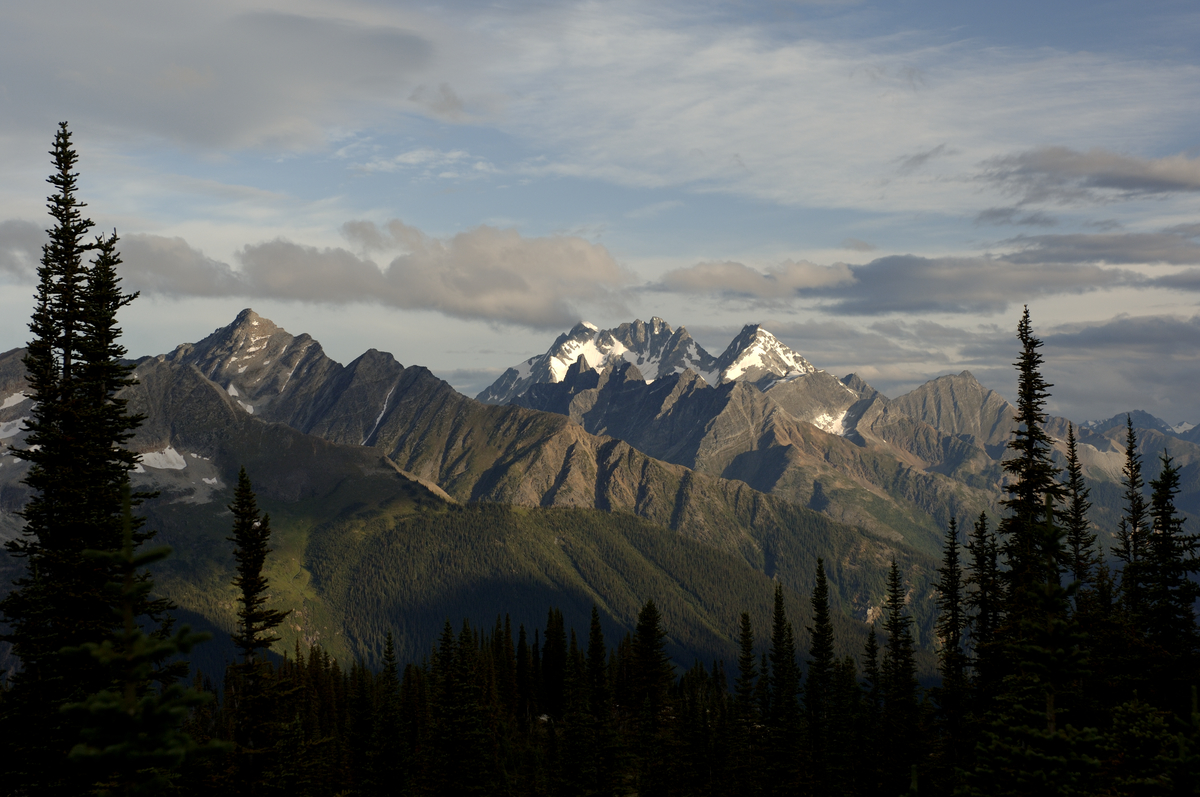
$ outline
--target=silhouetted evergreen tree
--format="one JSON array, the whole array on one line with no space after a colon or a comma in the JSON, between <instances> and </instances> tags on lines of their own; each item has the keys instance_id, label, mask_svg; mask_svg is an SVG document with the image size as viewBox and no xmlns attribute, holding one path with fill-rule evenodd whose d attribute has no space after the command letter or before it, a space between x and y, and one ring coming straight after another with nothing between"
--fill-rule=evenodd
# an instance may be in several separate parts
<instances>
[{"instance_id":1,"label":"silhouetted evergreen tree","mask_svg":"<svg viewBox=\"0 0 1200 797\"><path fill-rule=\"evenodd\" d=\"M738 784L741 791L749 797L759 793L758 779L762 769L761 761L762 749L762 721L756 691L760 678L755 650L755 642L752 624L748 613L744 612L740 615L738 642L738 668L733 699L731 727L730 776L731 782Z\"/></svg>"},{"instance_id":2,"label":"silhouetted evergreen tree","mask_svg":"<svg viewBox=\"0 0 1200 797\"><path fill-rule=\"evenodd\" d=\"M957 520L951 516L948 526L941 564L937 571L939 579L935 586L938 591L938 617L935 628L941 645L938 656L941 684L936 691L939 724L936 779L947 793L957 783L957 770L966 763L970 753L971 744L967 730L967 716L970 706L970 695L966 672L968 659L963 647L963 638L967 623L959 548Z\"/></svg>"},{"instance_id":3,"label":"silhouetted evergreen tree","mask_svg":"<svg viewBox=\"0 0 1200 797\"><path fill-rule=\"evenodd\" d=\"M911 631L912 617L905 613L906 593L901 580L898 566L893 559L889 572L884 611L884 629L887 634L880 670L880 681L882 700L882 729L886 745L883 750L885 787L898 792L909 784L913 765L917 762L919 746L917 735L918 721L917 684L913 641Z\"/></svg>"},{"instance_id":4,"label":"silhouetted evergreen tree","mask_svg":"<svg viewBox=\"0 0 1200 797\"><path fill-rule=\"evenodd\" d=\"M974 525L966 547L970 558L967 579L968 590L965 603L972 613L968 621L972 665L975 673L974 686L976 709L979 713L985 711L999 687L1001 668L996 635L1004 617L1005 597L999 559L999 544L995 534L990 530L986 514L982 512Z\"/></svg>"},{"instance_id":5,"label":"silhouetted evergreen tree","mask_svg":"<svg viewBox=\"0 0 1200 797\"><path fill-rule=\"evenodd\" d=\"M797 662L793 627L786 615L782 587L776 583L772 621L772 632L769 656L770 667L768 681L770 688L769 709L765 713L767 736L765 750L764 787L767 794L793 794L802 787L802 780L806 773L803 746L802 717L798 700L801 686L801 673Z\"/></svg>"},{"instance_id":6,"label":"silhouetted evergreen tree","mask_svg":"<svg viewBox=\"0 0 1200 797\"><path fill-rule=\"evenodd\" d=\"M233 503L228 507L233 514L232 535L227 539L234 544L233 554L236 564L233 584L239 591L238 626L232 638L242 659L228 668L226 675L226 710L230 718L236 757L235 789L253 791L276 762L274 747L278 732L277 693L272 664L263 655L279 638L272 633L289 613L266 608L268 580L263 571L269 548L270 518L259 511L255 495L245 469L241 467Z\"/></svg>"},{"instance_id":7,"label":"silhouetted evergreen tree","mask_svg":"<svg viewBox=\"0 0 1200 797\"><path fill-rule=\"evenodd\" d=\"M1144 578L1145 539L1148 532L1146 520L1146 504L1143 492L1144 486L1141 470L1141 457L1138 451L1136 433L1133 427L1131 416L1127 415L1126 432L1126 456L1123 468L1124 504L1124 513L1120 521L1116 546L1112 552L1123 564L1121 583L1123 602L1132 616L1139 617L1142 611L1142 592L1141 583Z\"/></svg>"},{"instance_id":8,"label":"silhouetted evergreen tree","mask_svg":"<svg viewBox=\"0 0 1200 797\"><path fill-rule=\"evenodd\" d=\"M1161 455L1160 477L1149 482L1152 492L1149 510L1150 532L1145 543L1143 610L1144 626L1148 640L1162 651L1163 669L1156 674L1162 696L1161 704L1182 714L1185 707L1187 690L1197 682L1198 635L1194 607L1200 596L1200 586L1193 577L1200 569L1200 536L1185 532L1184 519L1176 512L1175 499L1180 490L1179 470L1166 450Z\"/></svg>"},{"instance_id":9,"label":"silhouetted evergreen tree","mask_svg":"<svg viewBox=\"0 0 1200 797\"><path fill-rule=\"evenodd\" d=\"M665 649L665 634L662 628L660 614L651 599L643 606L638 616L636 633L633 639L631 701L636 713L636 730L633 736L633 747L639 759L637 771L638 794L663 795L670 791L670 740L669 736L670 714L669 692L674 680L673 669Z\"/></svg>"},{"instance_id":10,"label":"silhouetted evergreen tree","mask_svg":"<svg viewBox=\"0 0 1200 797\"><path fill-rule=\"evenodd\" d=\"M24 570L0 604L6 631L0 639L10 642L21 664L0 707L5 786L16 791L84 790L74 769L61 765L76 739L75 728L59 710L66 702L77 702L108 688L110 672L94 657L62 653L120 635L123 600L135 598L134 617L160 619L167 602L151 600L144 589L120 596L106 585L122 578L122 491L138 458L125 445L141 421L115 393L132 383L132 367L124 363L115 313L136 296L122 293L114 268L120 263L115 234L90 244L83 241L93 223L82 215L83 204L77 200L77 158L66 123L61 123L51 153L55 172L47 179L56 190L47 203L54 222L43 250L30 329L32 336L24 362L32 403L24 448L9 451L31 465L23 481L32 494L20 513L26 523L19 536L5 544L10 555L24 560ZM141 518L131 518L134 548L149 536L140 531ZM84 550L102 551L112 556L84 557ZM147 575L138 572L134 581L148 584ZM91 264L84 263L86 253L98 251Z\"/></svg>"},{"instance_id":11,"label":"silhouetted evergreen tree","mask_svg":"<svg viewBox=\"0 0 1200 797\"><path fill-rule=\"evenodd\" d=\"M1097 535L1091 528L1087 513L1092 504L1088 501L1090 490L1085 485L1078 453L1073 424L1068 425L1066 480L1064 491L1067 502L1064 517L1070 560L1070 576L1083 587L1090 583L1094 569L1100 561L1096 545Z\"/></svg>"},{"instance_id":12,"label":"silhouetted evergreen tree","mask_svg":"<svg viewBox=\"0 0 1200 797\"><path fill-rule=\"evenodd\" d=\"M823 559L818 558L815 586L811 598L814 625L808 628L811 640L808 662L808 672L804 690L805 706L808 723L809 752L812 763L812 788L819 794L830 794L834 774L829 767L831 752L831 727L835 720L836 707L833 700L834 654L834 637L829 605L829 592Z\"/></svg>"}]
</instances>

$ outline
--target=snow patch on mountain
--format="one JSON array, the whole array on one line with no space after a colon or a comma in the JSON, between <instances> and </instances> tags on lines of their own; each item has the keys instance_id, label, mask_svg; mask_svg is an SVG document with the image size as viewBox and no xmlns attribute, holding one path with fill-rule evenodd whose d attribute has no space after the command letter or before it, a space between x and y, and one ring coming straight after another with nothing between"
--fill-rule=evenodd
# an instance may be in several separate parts
<instances>
[{"instance_id":1,"label":"snow patch on mountain","mask_svg":"<svg viewBox=\"0 0 1200 797\"><path fill-rule=\"evenodd\" d=\"M811 423L826 433L844 436L847 431L844 422L848 411L844 410L837 414L823 413L812 419Z\"/></svg>"},{"instance_id":2,"label":"snow patch on mountain","mask_svg":"<svg viewBox=\"0 0 1200 797\"><path fill-rule=\"evenodd\" d=\"M23 430L22 425L30 418L26 417L21 417L12 421L6 422L0 422L0 439L6 439L14 437Z\"/></svg>"},{"instance_id":3,"label":"snow patch on mountain","mask_svg":"<svg viewBox=\"0 0 1200 797\"><path fill-rule=\"evenodd\" d=\"M186 468L186 460L173 447L169 446L160 451L142 453L139 458L142 464L150 468L177 470Z\"/></svg>"},{"instance_id":4,"label":"snow patch on mountain","mask_svg":"<svg viewBox=\"0 0 1200 797\"><path fill-rule=\"evenodd\" d=\"M7 409L31 398L22 392L18 392L5 398L3 402L0 402L0 410Z\"/></svg>"}]
</instances>

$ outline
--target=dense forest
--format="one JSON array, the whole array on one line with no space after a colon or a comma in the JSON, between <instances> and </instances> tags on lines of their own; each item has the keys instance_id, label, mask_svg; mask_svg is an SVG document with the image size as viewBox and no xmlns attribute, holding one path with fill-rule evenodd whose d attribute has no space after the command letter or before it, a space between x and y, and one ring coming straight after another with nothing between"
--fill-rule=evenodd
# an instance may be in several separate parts
<instances>
[{"instance_id":1,"label":"dense forest","mask_svg":"<svg viewBox=\"0 0 1200 797\"><path fill-rule=\"evenodd\" d=\"M0 782L9 794L413 794L609 795L1194 794L1200 789L1200 712L1197 708L1200 542L1175 509L1179 472L1164 452L1158 477L1145 482L1133 423L1127 428L1123 510L1111 559L1099 544L1071 430L1065 470L1052 461L1040 346L1027 309L1018 325L1018 425L1003 463L1009 479L1002 517L950 520L938 572L937 685L920 688L906 583L893 562L880 622L854 656L836 636L825 562L816 563L806 650L799 648L784 589L777 585L769 628L742 614L736 661L700 661L683 671L669 657L663 618L650 595L631 634L607 640L595 608L589 628L568 628L560 610L551 608L542 628L514 627L500 606L494 626L446 623L421 662L399 662L390 634L379 670L337 660L317 645L278 657L270 653L287 612L269 606L270 517L259 510L250 477L243 469L230 507L238 599L237 660L222 673L188 673L187 655L203 636L175 626L170 603L155 597L149 565L168 556L136 513L148 495L131 493L128 475L137 457L124 446L140 422L117 394L132 380L115 315L136 297L121 291L116 234L86 240L92 226L76 197L75 155L65 123L55 138L51 237L44 249L26 366L35 400L26 447L13 453L30 463L24 532L6 548L25 568L0 605L6 640L22 665L0 688Z\"/></svg>"}]
</instances>

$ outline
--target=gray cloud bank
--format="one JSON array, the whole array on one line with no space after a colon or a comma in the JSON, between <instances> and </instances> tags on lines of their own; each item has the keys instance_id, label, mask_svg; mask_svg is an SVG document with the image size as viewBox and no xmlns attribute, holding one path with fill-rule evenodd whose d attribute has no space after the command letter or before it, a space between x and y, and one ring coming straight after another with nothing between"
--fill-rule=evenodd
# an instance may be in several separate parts
<instances>
[{"instance_id":1,"label":"gray cloud bank","mask_svg":"<svg viewBox=\"0 0 1200 797\"><path fill-rule=\"evenodd\" d=\"M30 6L19 13L20 36L7 37L0 65L7 73L27 76L5 86L8 107L23 109L5 125L22 124L39 133L67 107L76 128L89 124L161 137L193 147L265 146L295 148L323 142L330 129L344 129L397 109L420 110L435 116L460 119L463 110L448 85L432 91L424 85L439 48L427 35L378 20L371 24L349 19L269 10L244 11L235 4L126 4L124 24L113 24L114 9L77 1L45 14Z\"/></svg>"},{"instance_id":2,"label":"gray cloud bank","mask_svg":"<svg viewBox=\"0 0 1200 797\"><path fill-rule=\"evenodd\" d=\"M335 304L364 302L405 309L434 310L453 317L514 324L533 328L558 328L576 323L581 303L598 304L624 313L620 290L633 280L604 247L573 236L523 237L515 231L482 226L444 240L431 237L402 222L393 221L381 228L370 222L349 222L342 230L358 253L342 248L315 248L280 239L244 247L239 254L240 270L206 256L182 239L148 235L129 235L119 244L125 262L121 270L126 288L171 297L245 296ZM0 270L24 282L32 279L44 234L26 221L0 223ZM382 269L371 255L392 257Z\"/></svg>"},{"instance_id":3,"label":"gray cloud bank","mask_svg":"<svg viewBox=\"0 0 1200 797\"><path fill-rule=\"evenodd\" d=\"M1152 277L1123 266L1200 266L1200 224L1179 226L1153 233L1081 233L1050 235L1022 235L999 242L1001 248L1013 250L1003 255L934 258L912 255L891 255L858 266L841 263L828 266L790 260L761 272L738 262L702 263L669 271L650 287L657 290L744 300L757 307L777 307L809 299L827 313L870 316L892 313L965 313L990 315L1005 312L1011 305L1045 296L1081 294L1099 290L1162 288L1200 292L1200 267Z\"/></svg>"},{"instance_id":4,"label":"gray cloud bank","mask_svg":"<svg viewBox=\"0 0 1200 797\"><path fill-rule=\"evenodd\" d=\"M999 185L1011 194L1020 196L1023 203L1045 201L1067 203L1093 202L1200 191L1200 160L1177 155L1154 159L1132 157L1097 148L1082 152L1059 146L1040 148L991 160L986 163L982 179Z\"/></svg>"}]
</instances>

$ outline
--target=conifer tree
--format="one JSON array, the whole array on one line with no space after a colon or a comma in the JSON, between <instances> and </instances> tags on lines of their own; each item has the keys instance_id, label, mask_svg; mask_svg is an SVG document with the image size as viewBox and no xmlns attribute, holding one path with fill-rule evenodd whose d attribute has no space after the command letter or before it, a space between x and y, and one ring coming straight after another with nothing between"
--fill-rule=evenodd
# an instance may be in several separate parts
<instances>
[{"instance_id":1,"label":"conifer tree","mask_svg":"<svg viewBox=\"0 0 1200 797\"><path fill-rule=\"evenodd\" d=\"M238 628L233 638L245 664L259 661L263 653L280 640L273 632L290 612L266 609L268 580L263 571L269 552L270 516L261 514L250 480L243 466L239 472L233 503L228 507L234 516L232 534L227 540L233 543L237 574L232 583L239 591Z\"/></svg>"},{"instance_id":2,"label":"conifer tree","mask_svg":"<svg viewBox=\"0 0 1200 797\"><path fill-rule=\"evenodd\" d=\"M1200 536L1184 531L1184 519L1176 512L1175 499L1180 490L1180 473L1167 451L1161 454L1161 473L1149 483L1152 490L1149 512L1151 531L1145 543L1144 615L1147 638L1165 653L1166 672L1160 674L1176 693L1162 702L1182 712L1184 691L1195 677L1198 643L1196 616L1193 608L1200 595L1200 586L1192 577L1200 570Z\"/></svg>"},{"instance_id":3,"label":"conifer tree","mask_svg":"<svg viewBox=\"0 0 1200 797\"><path fill-rule=\"evenodd\" d=\"M1097 535L1092 529L1086 515L1092 504L1088 501L1090 490L1084 482L1073 424L1068 424L1066 482L1063 488L1067 502L1064 519L1070 556L1070 570L1073 580L1085 587L1091 580L1093 570L1099 561L1096 545Z\"/></svg>"},{"instance_id":4,"label":"conifer tree","mask_svg":"<svg viewBox=\"0 0 1200 797\"><path fill-rule=\"evenodd\" d=\"M802 720L798 701L801 687L801 674L797 663L794 630L786 614L782 586L776 583L772 621L772 632L769 656L770 668L768 680L770 687L770 708L765 714L768 735L766 749L766 782L768 794L791 794L798 788L804 770L802 758Z\"/></svg>"},{"instance_id":5,"label":"conifer tree","mask_svg":"<svg viewBox=\"0 0 1200 797\"><path fill-rule=\"evenodd\" d=\"M635 740L639 754L638 781L638 793L654 797L669 793L669 768L668 705L669 691L674 679L672 666L665 650L665 634L661 626L661 618L653 600L648 600L639 613L636 632L633 642L633 704L637 712L637 729Z\"/></svg>"},{"instance_id":6,"label":"conifer tree","mask_svg":"<svg viewBox=\"0 0 1200 797\"><path fill-rule=\"evenodd\" d=\"M892 560L889 573L884 611L884 629L887 634L880 671L881 691L883 702L882 724L885 736L889 741L885 754L885 782L897 791L910 781L912 765L916 764L917 750L916 740L918 723L917 686L914 647L911 631L912 619L905 611L906 595L896 561Z\"/></svg>"},{"instance_id":7,"label":"conifer tree","mask_svg":"<svg viewBox=\"0 0 1200 797\"><path fill-rule=\"evenodd\" d=\"M401 682L393 635L390 630L386 634L382 669L375 683L375 723L370 741L372 779L368 786L374 794L381 795L404 791L410 762L403 741L403 730Z\"/></svg>"},{"instance_id":8,"label":"conifer tree","mask_svg":"<svg viewBox=\"0 0 1200 797\"><path fill-rule=\"evenodd\" d=\"M941 778L948 783L955 782L955 771L964 764L969 752L966 742L966 716L969 706L969 696L966 676L967 658L962 646L967 620L965 612L957 521L952 516L948 525L941 566L938 569L938 618L935 629L942 644L938 652L939 668L942 682L936 693L939 710L940 730L938 755Z\"/></svg>"},{"instance_id":9,"label":"conifer tree","mask_svg":"<svg viewBox=\"0 0 1200 797\"><path fill-rule=\"evenodd\" d=\"M241 655L241 661L230 666L226 675L226 690L232 699L226 701L233 728L239 786L244 789L255 790L273 762L272 755L278 729L273 669L263 655L279 638L272 633L289 613L266 608L268 580L263 571L269 552L270 517L260 513L251 483L243 466L239 472L233 503L228 507L233 514L232 535L227 539L233 543L236 574L232 583L239 591L238 626L232 638Z\"/></svg>"},{"instance_id":10,"label":"conifer tree","mask_svg":"<svg viewBox=\"0 0 1200 797\"><path fill-rule=\"evenodd\" d=\"M77 159L66 123L61 123L51 153L55 170L47 180L56 190L47 203L54 222L43 250L30 329L32 336L24 362L33 405L27 424L26 448L10 451L31 465L23 481L32 494L21 514L26 521L21 535L5 544L9 554L24 561L24 570L0 605L6 630L0 639L9 642L21 665L0 708L3 718L0 735L8 744L6 786L18 790L73 789L70 769L49 762L62 762L74 742L74 730L59 709L64 703L81 700L109 687L109 674L93 656L68 656L61 651L107 640L120 629L118 594L106 588L118 576L119 562L111 557L84 558L85 549L117 554L122 550L122 492L137 456L125 447L141 419L129 413L115 393L132 382L131 367L120 362L123 352L114 314L135 297L120 291L115 234L92 244L84 240L92 225L77 197ZM138 589L134 614L140 620L167 607ZM140 518L132 518L134 546L149 536L139 533ZM91 250L99 250L91 265L83 261ZM136 581L148 584L146 574L138 573Z\"/></svg>"},{"instance_id":11,"label":"conifer tree","mask_svg":"<svg viewBox=\"0 0 1200 797\"><path fill-rule=\"evenodd\" d=\"M743 793L751 796L759 793L757 780L761 772L761 744L759 703L756 694L760 679L755 650L755 642L752 624L748 613L744 612L740 615L738 642L738 672L735 684L731 733L731 777L733 782L739 784Z\"/></svg>"},{"instance_id":12,"label":"conifer tree","mask_svg":"<svg viewBox=\"0 0 1200 797\"><path fill-rule=\"evenodd\" d=\"M968 622L975 681L976 705L981 710L986 710L987 704L999 685L999 654L996 643L996 632L1003 620L1004 593L999 560L999 543L994 533L990 530L986 513L982 512L973 527L967 546L969 557L967 584L973 588L966 595L966 606L973 612Z\"/></svg>"},{"instance_id":13,"label":"conifer tree","mask_svg":"<svg viewBox=\"0 0 1200 797\"><path fill-rule=\"evenodd\" d=\"M831 726L835 719L832 695L835 663L833 646L834 638L829 605L829 592L823 559L818 558L815 586L811 598L813 613L813 626L808 628L811 640L808 662L808 671L804 692L814 787L818 793L829 793L832 786L831 772L827 764L831 755L830 740Z\"/></svg>"},{"instance_id":14,"label":"conifer tree","mask_svg":"<svg viewBox=\"0 0 1200 797\"><path fill-rule=\"evenodd\" d=\"M174 683L159 692L152 688L153 679L170 658L184 655L210 635L193 633L185 626L167 639L148 634L136 625L136 615L152 585L143 576L145 566L170 556L170 548L162 547L136 554L130 498L127 487L124 496L124 543L121 552L87 550L84 557L109 562L121 580L110 584L121 612L121 628L100 643L90 642L78 649L67 649L63 653L88 655L110 674L111 686L78 703L65 705L64 711L78 722L81 740L69 754L97 782L97 794L160 795L171 784L171 771L182 765L187 758L224 749L220 743L196 744L184 727L190 711L210 701L210 694Z\"/></svg>"},{"instance_id":15,"label":"conifer tree","mask_svg":"<svg viewBox=\"0 0 1200 797\"><path fill-rule=\"evenodd\" d=\"M1142 591L1144 544L1147 531L1145 498L1143 493L1144 485L1141 470L1141 457L1138 450L1136 433L1133 427L1131 416L1127 414L1126 433L1126 454L1122 482L1124 489L1124 513L1120 521L1117 544L1112 553L1124 564L1121 581L1123 601L1133 617L1138 617L1142 610Z\"/></svg>"},{"instance_id":16,"label":"conifer tree","mask_svg":"<svg viewBox=\"0 0 1200 797\"><path fill-rule=\"evenodd\" d=\"M1045 567L1062 568L1063 556L1061 549L1046 550L1041 543L1046 542L1038 532L1044 519L1047 495L1053 500L1062 498L1063 490L1057 479L1058 470L1053 464L1051 457L1053 442L1043 428L1048 418L1045 407L1051 385L1041 375L1043 358L1039 350L1043 344L1033 333L1029 311L1027 306L1018 325L1017 336L1021 344L1021 352L1015 365L1018 370L1018 393L1015 420L1017 426L1007 447L1014 456L1003 461L1002 467L1011 478L1006 490L1010 496L1001 502L1009 512L1000 525L1003 552L1008 569L1004 574L1010 596L1042 581ZM1020 611L1020 601L1013 607Z\"/></svg>"}]
</instances>

